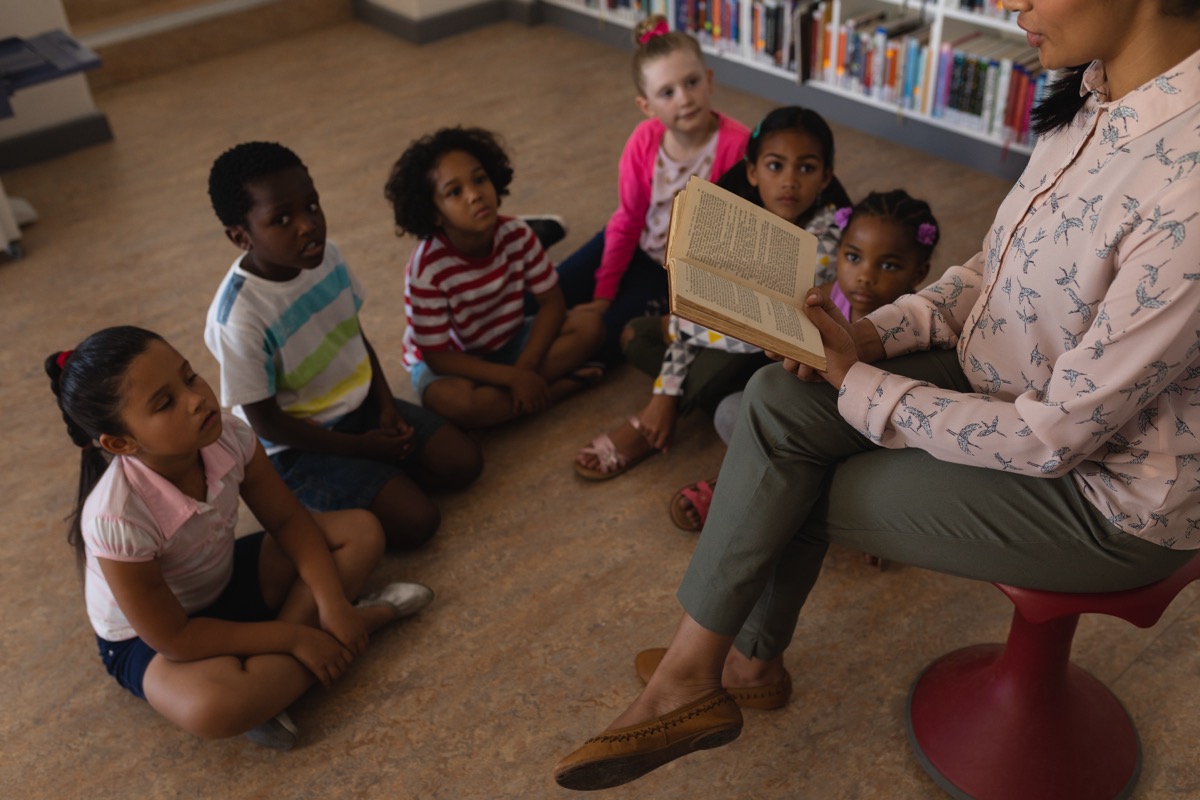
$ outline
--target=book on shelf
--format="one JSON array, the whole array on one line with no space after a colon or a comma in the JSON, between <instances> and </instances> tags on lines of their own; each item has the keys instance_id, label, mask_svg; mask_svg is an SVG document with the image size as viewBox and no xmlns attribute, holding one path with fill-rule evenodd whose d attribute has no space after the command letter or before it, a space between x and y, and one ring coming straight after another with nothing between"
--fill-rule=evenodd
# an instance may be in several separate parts
<instances>
[{"instance_id":1,"label":"book on shelf","mask_svg":"<svg viewBox=\"0 0 1200 800\"><path fill-rule=\"evenodd\" d=\"M796 23L797 10L811 6L813 0L675 0L674 29L692 34L704 45L715 49L719 52L747 58L765 65L789 71L797 69L797 63L794 58L799 27Z\"/></svg>"},{"instance_id":2,"label":"book on shelf","mask_svg":"<svg viewBox=\"0 0 1200 800\"><path fill-rule=\"evenodd\" d=\"M822 370L827 366L820 334L804 312L804 297L815 281L818 240L811 233L706 180L693 176L673 200L664 264L668 273L670 312L705 327Z\"/></svg>"},{"instance_id":3,"label":"book on shelf","mask_svg":"<svg viewBox=\"0 0 1200 800\"><path fill-rule=\"evenodd\" d=\"M924 91L933 65L928 51L931 27L920 14L884 9L875 9L843 17L840 0L821 0L807 12L807 35L802 39L808 51L797 55L796 61L806 72L805 79L811 78L845 90L865 95L875 100L905 108L926 111L929 103Z\"/></svg>"},{"instance_id":4,"label":"book on shelf","mask_svg":"<svg viewBox=\"0 0 1200 800\"><path fill-rule=\"evenodd\" d=\"M1045 82L1044 72L1038 62L1036 51L1021 43L999 37L987 37L978 31L942 44L935 70L935 84L931 115L961 127L1012 143L1031 144L1028 123L1029 112L1039 97Z\"/></svg>"}]
</instances>

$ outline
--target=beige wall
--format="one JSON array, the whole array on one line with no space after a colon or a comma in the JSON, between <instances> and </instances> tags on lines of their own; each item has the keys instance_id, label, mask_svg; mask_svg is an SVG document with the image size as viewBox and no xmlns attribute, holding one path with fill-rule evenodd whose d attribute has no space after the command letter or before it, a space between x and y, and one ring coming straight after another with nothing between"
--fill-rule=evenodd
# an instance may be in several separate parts
<instances>
[{"instance_id":1,"label":"beige wall","mask_svg":"<svg viewBox=\"0 0 1200 800\"><path fill-rule=\"evenodd\" d=\"M15 116L0 120L0 140L4 140L93 114L96 110L86 79L81 75L74 75L17 91L11 99ZM32 36L55 29L69 30L61 0L0 0L0 39L12 36Z\"/></svg>"}]
</instances>

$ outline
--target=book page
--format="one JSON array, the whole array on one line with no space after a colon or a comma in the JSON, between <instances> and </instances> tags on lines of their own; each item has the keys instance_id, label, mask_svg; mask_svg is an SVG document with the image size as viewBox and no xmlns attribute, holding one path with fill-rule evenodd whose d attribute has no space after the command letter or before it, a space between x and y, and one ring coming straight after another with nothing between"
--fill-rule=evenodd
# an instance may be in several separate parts
<instances>
[{"instance_id":1,"label":"book page","mask_svg":"<svg viewBox=\"0 0 1200 800\"><path fill-rule=\"evenodd\" d=\"M816 261L816 238L811 234L779 218L773 214L702 179L693 178L688 185L689 202L682 208L684 219L672 233L670 245L681 252L668 252L668 257L684 258L720 271L753 288L799 303L814 281Z\"/></svg>"},{"instance_id":2,"label":"book page","mask_svg":"<svg viewBox=\"0 0 1200 800\"><path fill-rule=\"evenodd\" d=\"M672 298L678 305L672 310L687 318L691 318L686 309L693 306L706 312L703 319L692 320L720 332L778 352L793 353L779 350L778 341L787 343L808 356L799 360L824 366L824 349L818 331L801 309L777 297L757 291L698 265L682 260L673 260L670 265ZM766 334L770 340L754 340L756 330ZM732 320L736 325L721 325L721 317Z\"/></svg>"}]
</instances>

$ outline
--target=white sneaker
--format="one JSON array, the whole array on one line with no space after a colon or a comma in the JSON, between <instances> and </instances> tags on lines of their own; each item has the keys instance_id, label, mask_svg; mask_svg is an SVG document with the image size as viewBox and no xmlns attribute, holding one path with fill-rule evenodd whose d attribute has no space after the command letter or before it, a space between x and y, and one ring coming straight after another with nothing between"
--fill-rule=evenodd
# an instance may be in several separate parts
<instances>
[{"instance_id":1,"label":"white sneaker","mask_svg":"<svg viewBox=\"0 0 1200 800\"><path fill-rule=\"evenodd\" d=\"M272 719L246 732L244 736L259 745L275 749L290 750L296 745L299 735L299 730L286 712L285 710Z\"/></svg>"},{"instance_id":2,"label":"white sneaker","mask_svg":"<svg viewBox=\"0 0 1200 800\"><path fill-rule=\"evenodd\" d=\"M434 591L426 586L418 583L394 582L375 592L363 596L355 603L356 607L386 606L392 608L398 619L415 614L428 605L434 598Z\"/></svg>"}]
</instances>

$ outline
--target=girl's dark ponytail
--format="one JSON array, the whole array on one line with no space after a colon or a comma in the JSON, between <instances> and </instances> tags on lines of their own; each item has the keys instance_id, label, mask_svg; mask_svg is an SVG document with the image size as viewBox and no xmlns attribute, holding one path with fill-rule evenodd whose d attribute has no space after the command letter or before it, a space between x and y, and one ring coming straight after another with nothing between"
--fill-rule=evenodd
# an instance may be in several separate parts
<instances>
[{"instance_id":1,"label":"girl's dark ponytail","mask_svg":"<svg viewBox=\"0 0 1200 800\"><path fill-rule=\"evenodd\" d=\"M89 337L74 350L55 353L45 359L44 366L69 436L81 453L81 467L75 508L71 515L67 539L76 552L78 564L82 568L85 557L81 528L81 518L84 502L107 469L108 458L97 442L101 434L124 435L126 431L120 417L122 382L131 362L146 349L150 342L162 339L155 333L131 326L103 329Z\"/></svg>"}]
</instances>

